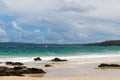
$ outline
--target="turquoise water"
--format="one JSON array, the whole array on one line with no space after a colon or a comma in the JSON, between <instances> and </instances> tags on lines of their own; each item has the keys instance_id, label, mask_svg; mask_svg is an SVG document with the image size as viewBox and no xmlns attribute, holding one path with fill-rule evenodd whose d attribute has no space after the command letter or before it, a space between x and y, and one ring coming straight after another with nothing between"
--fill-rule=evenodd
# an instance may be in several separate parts
<instances>
[{"instance_id":1,"label":"turquoise water","mask_svg":"<svg viewBox=\"0 0 120 80\"><path fill-rule=\"evenodd\" d=\"M13 46L11 47L0 47L0 56L69 56L80 55L84 55L99 54L111 54L113 53L116 54L114 53L119 54L120 52L120 47L118 46L101 46L103 47L99 46L47 46L49 47L41 46Z\"/></svg>"},{"instance_id":2,"label":"turquoise water","mask_svg":"<svg viewBox=\"0 0 120 80\"><path fill-rule=\"evenodd\" d=\"M34 57L38 56L43 57L58 57L56 56L63 57L69 57L69 56L73 58L73 57L71 56L75 56L74 58L96 58L94 57L98 58L99 56L102 57L118 57L116 56L120 57L120 47L118 46L46 46L48 47L42 46L9 46L5 47L0 47L0 61L3 61L3 58L7 58L6 60L8 59L9 60L8 58L11 58L11 56L13 61L16 57L20 57L20 60L23 60L23 57L28 59L28 57ZM25 58L24 60L26 60Z\"/></svg>"}]
</instances>

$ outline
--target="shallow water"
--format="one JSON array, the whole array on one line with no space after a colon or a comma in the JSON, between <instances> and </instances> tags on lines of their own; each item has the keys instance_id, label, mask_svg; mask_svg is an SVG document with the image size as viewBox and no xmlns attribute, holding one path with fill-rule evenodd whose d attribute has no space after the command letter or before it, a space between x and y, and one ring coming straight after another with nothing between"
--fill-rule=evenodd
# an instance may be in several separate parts
<instances>
[{"instance_id":1,"label":"shallow water","mask_svg":"<svg viewBox=\"0 0 120 80\"><path fill-rule=\"evenodd\" d=\"M59 57L75 61L78 60L85 61L94 60L96 61L98 59L108 59L113 58L111 59L116 59L120 58L120 47L118 46L46 46L48 47L44 46L34 46L30 45L28 46L3 46L5 47L0 46L0 62L9 61L14 61L29 62L33 61L33 58L39 56L44 60L49 60L54 58L55 57Z\"/></svg>"}]
</instances>

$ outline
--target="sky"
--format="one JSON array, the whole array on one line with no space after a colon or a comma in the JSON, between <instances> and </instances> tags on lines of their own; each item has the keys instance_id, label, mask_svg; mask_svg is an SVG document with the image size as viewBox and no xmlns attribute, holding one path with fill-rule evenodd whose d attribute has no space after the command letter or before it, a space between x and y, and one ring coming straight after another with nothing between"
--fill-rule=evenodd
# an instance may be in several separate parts
<instances>
[{"instance_id":1,"label":"sky","mask_svg":"<svg viewBox=\"0 0 120 80\"><path fill-rule=\"evenodd\" d=\"M0 0L0 42L14 42L35 43L83 43L98 42L108 40L119 40L120 38L120 0Z\"/></svg>"}]
</instances>

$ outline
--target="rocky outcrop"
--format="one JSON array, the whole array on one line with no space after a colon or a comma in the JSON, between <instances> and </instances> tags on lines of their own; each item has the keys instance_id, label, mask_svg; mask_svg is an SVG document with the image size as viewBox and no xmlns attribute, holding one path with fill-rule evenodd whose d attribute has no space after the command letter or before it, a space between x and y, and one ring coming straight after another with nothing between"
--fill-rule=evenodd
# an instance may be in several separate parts
<instances>
[{"instance_id":1,"label":"rocky outcrop","mask_svg":"<svg viewBox=\"0 0 120 80\"><path fill-rule=\"evenodd\" d=\"M4 67L5 66L1 67L0 68L0 76L23 76L23 74L28 74L41 73L45 73L45 71L41 69L35 68L28 68L24 66L20 66L12 68Z\"/></svg>"},{"instance_id":2,"label":"rocky outcrop","mask_svg":"<svg viewBox=\"0 0 120 80\"><path fill-rule=\"evenodd\" d=\"M0 76L22 76L21 73L15 72L17 71L12 68L4 67L5 66L1 67L0 68Z\"/></svg>"},{"instance_id":3,"label":"rocky outcrop","mask_svg":"<svg viewBox=\"0 0 120 80\"><path fill-rule=\"evenodd\" d=\"M25 65L23 63L17 62L5 62L6 65L10 65L14 66L19 65Z\"/></svg>"},{"instance_id":4,"label":"rocky outcrop","mask_svg":"<svg viewBox=\"0 0 120 80\"><path fill-rule=\"evenodd\" d=\"M107 64L103 63L97 66L100 68L109 67L120 67L120 65L118 64Z\"/></svg>"},{"instance_id":5,"label":"rocky outcrop","mask_svg":"<svg viewBox=\"0 0 120 80\"><path fill-rule=\"evenodd\" d=\"M35 58L34 57L34 61L39 61L43 60L39 57Z\"/></svg>"},{"instance_id":6,"label":"rocky outcrop","mask_svg":"<svg viewBox=\"0 0 120 80\"><path fill-rule=\"evenodd\" d=\"M54 67L52 65L48 64L46 64L45 67Z\"/></svg>"},{"instance_id":7,"label":"rocky outcrop","mask_svg":"<svg viewBox=\"0 0 120 80\"><path fill-rule=\"evenodd\" d=\"M39 73L44 73L46 72L41 69L33 68L28 68L26 73L28 74Z\"/></svg>"},{"instance_id":8,"label":"rocky outcrop","mask_svg":"<svg viewBox=\"0 0 120 80\"><path fill-rule=\"evenodd\" d=\"M68 61L66 59L55 58L50 61L59 62Z\"/></svg>"},{"instance_id":9,"label":"rocky outcrop","mask_svg":"<svg viewBox=\"0 0 120 80\"><path fill-rule=\"evenodd\" d=\"M18 66L13 68L15 70L26 70L28 68L25 66Z\"/></svg>"}]
</instances>

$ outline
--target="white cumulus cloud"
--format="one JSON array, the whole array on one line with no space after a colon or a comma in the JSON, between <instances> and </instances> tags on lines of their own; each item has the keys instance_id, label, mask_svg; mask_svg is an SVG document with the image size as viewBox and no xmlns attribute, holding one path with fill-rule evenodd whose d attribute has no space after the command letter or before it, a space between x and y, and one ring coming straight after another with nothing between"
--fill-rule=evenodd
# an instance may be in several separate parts
<instances>
[{"instance_id":1,"label":"white cumulus cloud","mask_svg":"<svg viewBox=\"0 0 120 80\"><path fill-rule=\"evenodd\" d=\"M7 34L5 30L1 29L0 30L0 36L6 36Z\"/></svg>"},{"instance_id":2,"label":"white cumulus cloud","mask_svg":"<svg viewBox=\"0 0 120 80\"><path fill-rule=\"evenodd\" d=\"M10 41L7 33L5 30L0 28L0 42L6 42Z\"/></svg>"},{"instance_id":3,"label":"white cumulus cloud","mask_svg":"<svg viewBox=\"0 0 120 80\"><path fill-rule=\"evenodd\" d=\"M12 24L13 28L21 32L25 32L25 30L24 30L19 26L18 25L16 21L12 21Z\"/></svg>"}]
</instances>

